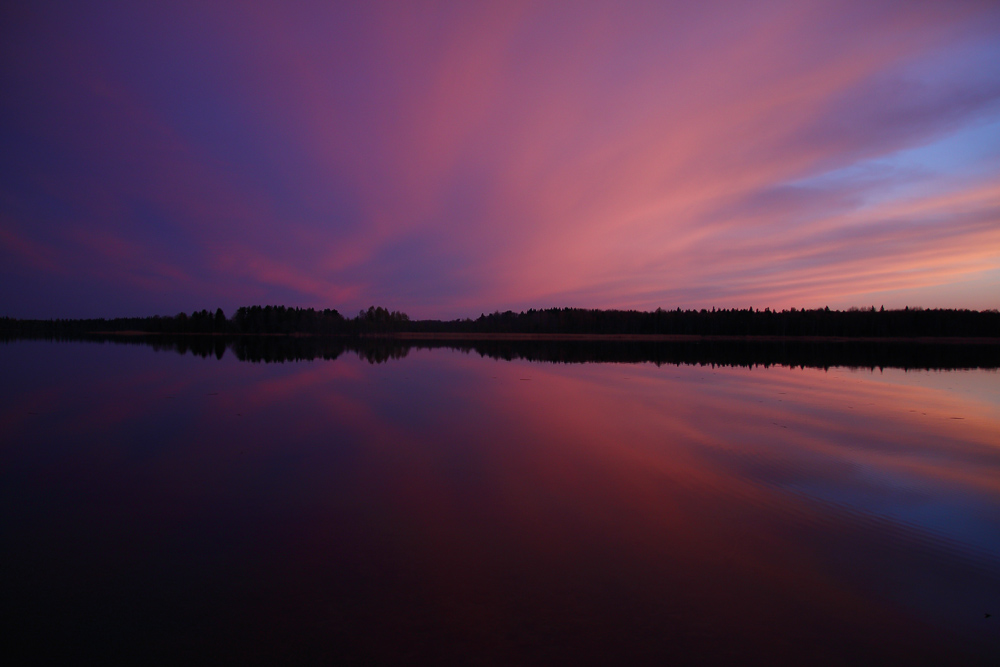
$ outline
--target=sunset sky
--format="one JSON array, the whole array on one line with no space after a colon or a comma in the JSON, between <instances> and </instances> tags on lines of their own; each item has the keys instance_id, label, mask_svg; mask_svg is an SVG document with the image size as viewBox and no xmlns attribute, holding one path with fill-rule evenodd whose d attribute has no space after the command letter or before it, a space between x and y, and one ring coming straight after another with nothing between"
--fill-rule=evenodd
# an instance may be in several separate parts
<instances>
[{"instance_id":1,"label":"sunset sky","mask_svg":"<svg viewBox=\"0 0 1000 667\"><path fill-rule=\"evenodd\" d=\"M415 317L475 317L486 311L564 306L620 308L1000 307L1000 4L993 2L473 2L14 2L0 8L0 317L76 317L162 314L267 303L337 309L349 316L374 303Z\"/></svg>"}]
</instances>

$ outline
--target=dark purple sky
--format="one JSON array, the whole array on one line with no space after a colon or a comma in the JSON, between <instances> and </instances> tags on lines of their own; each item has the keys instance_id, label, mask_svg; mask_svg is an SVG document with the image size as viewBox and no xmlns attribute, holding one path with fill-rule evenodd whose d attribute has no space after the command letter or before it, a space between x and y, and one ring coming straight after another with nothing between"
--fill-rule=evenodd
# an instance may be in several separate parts
<instances>
[{"instance_id":1,"label":"dark purple sky","mask_svg":"<svg viewBox=\"0 0 1000 667\"><path fill-rule=\"evenodd\" d=\"M702 307L1000 307L1000 8L993 2L866 2L589 3L7 2L0 12L0 315L31 317L140 315L260 303L337 308L348 314L376 303L420 317L465 317L497 309L560 306L649 308Z\"/></svg>"}]
</instances>

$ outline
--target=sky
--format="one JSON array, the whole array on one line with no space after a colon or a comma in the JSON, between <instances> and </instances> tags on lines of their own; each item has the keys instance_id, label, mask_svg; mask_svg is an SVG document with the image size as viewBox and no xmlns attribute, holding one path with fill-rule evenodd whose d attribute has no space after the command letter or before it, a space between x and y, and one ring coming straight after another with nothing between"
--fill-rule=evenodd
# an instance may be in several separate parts
<instances>
[{"instance_id":1,"label":"sky","mask_svg":"<svg viewBox=\"0 0 1000 667\"><path fill-rule=\"evenodd\" d=\"M349 316L374 303L421 318L477 317L482 312L552 307L631 308L1000 307L1000 5L993 2L808 2L376 2L13 2L0 8L0 317L133 317L262 304L338 309Z\"/></svg>"}]
</instances>

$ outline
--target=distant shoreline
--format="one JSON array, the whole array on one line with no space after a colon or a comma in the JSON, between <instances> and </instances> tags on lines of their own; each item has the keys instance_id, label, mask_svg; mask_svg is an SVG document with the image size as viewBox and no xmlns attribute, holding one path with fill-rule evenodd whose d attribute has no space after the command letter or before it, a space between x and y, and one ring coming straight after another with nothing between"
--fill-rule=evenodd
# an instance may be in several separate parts
<instances>
[{"instance_id":1,"label":"distant shoreline","mask_svg":"<svg viewBox=\"0 0 1000 667\"><path fill-rule=\"evenodd\" d=\"M423 340L484 340L517 341L585 341L664 342L697 342L701 341L724 342L786 342L790 341L811 342L907 342L930 343L971 344L1000 344L1000 338L980 337L863 337L833 336L785 336L763 335L698 335L676 334L574 334L464 333L418 333L397 332L388 334L368 334L363 337Z\"/></svg>"},{"instance_id":2,"label":"distant shoreline","mask_svg":"<svg viewBox=\"0 0 1000 667\"><path fill-rule=\"evenodd\" d=\"M225 337L330 337L381 340L501 341L567 342L571 341L590 342L747 342L884 343L955 344L970 345L1000 345L1000 337L965 337L943 336L886 337L834 336L720 335L656 334L576 334L544 333L476 333L454 332L394 332L351 334L275 333L167 333L132 330L128 331L90 331L84 333L92 335L132 337L146 336Z\"/></svg>"},{"instance_id":3,"label":"distant shoreline","mask_svg":"<svg viewBox=\"0 0 1000 667\"><path fill-rule=\"evenodd\" d=\"M229 319L221 309L194 311L189 315L61 320L22 320L0 317L0 336L107 335L133 337L151 335L252 335L378 337L403 341L617 341L677 343L702 341L761 342L790 341L829 343L872 340L916 344L922 341L955 344L995 345L1000 339L1000 312L944 309L865 310L832 311L827 309L773 311L766 309L628 311L564 308L483 314L476 319L436 320L414 320L402 312L372 307L349 319L334 309L289 308L282 306L251 306L238 308Z\"/></svg>"}]
</instances>

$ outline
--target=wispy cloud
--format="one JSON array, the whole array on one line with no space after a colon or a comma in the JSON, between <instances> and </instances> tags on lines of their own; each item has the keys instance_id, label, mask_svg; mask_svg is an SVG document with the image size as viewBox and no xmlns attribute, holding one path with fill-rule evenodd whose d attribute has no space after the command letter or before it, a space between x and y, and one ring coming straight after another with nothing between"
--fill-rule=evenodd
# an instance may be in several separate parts
<instances>
[{"instance_id":1,"label":"wispy cloud","mask_svg":"<svg viewBox=\"0 0 1000 667\"><path fill-rule=\"evenodd\" d=\"M167 280L173 303L209 300L231 308L250 299L353 309L383 302L421 316L463 316L495 308L564 305L616 307L848 305L876 293L910 303L998 307L997 296L946 287L989 279L1000 263L996 190L1000 162L988 147L1000 145L1000 11L983 3L772 2L755 4L591 3L460 3L429 6L250 3L241 13L199 4L74 7L47 14L28 7L5 24L0 136L6 149L0 188L0 244L44 315L62 315L57 273L66 265L97 294L128 281L132 303L157 303ZM74 306L100 312L101 299Z\"/></svg>"}]
</instances>

